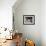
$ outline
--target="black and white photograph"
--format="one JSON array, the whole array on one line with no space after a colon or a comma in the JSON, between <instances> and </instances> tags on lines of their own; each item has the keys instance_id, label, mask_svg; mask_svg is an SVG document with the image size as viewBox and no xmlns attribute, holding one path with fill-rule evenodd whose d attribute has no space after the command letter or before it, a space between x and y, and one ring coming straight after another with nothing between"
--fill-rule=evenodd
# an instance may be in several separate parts
<instances>
[{"instance_id":1,"label":"black and white photograph","mask_svg":"<svg viewBox=\"0 0 46 46\"><path fill-rule=\"evenodd\" d=\"M23 18L23 24L26 25L34 25L35 23L35 15L24 15Z\"/></svg>"}]
</instances>

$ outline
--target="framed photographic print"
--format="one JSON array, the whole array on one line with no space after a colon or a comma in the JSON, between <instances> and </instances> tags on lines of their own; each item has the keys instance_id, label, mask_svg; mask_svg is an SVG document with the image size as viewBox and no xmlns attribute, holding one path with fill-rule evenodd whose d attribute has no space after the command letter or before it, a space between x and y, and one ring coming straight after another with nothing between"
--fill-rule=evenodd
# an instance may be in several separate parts
<instances>
[{"instance_id":1,"label":"framed photographic print","mask_svg":"<svg viewBox=\"0 0 46 46\"><path fill-rule=\"evenodd\" d=\"M23 24L26 25L34 25L35 23L35 15L24 15L23 18Z\"/></svg>"}]
</instances>

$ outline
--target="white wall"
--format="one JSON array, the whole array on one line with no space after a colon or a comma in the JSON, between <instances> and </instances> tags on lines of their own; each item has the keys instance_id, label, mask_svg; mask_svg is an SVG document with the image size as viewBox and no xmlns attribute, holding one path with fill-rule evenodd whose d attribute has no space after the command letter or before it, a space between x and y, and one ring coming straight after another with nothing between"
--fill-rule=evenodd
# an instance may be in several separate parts
<instances>
[{"instance_id":1,"label":"white wall","mask_svg":"<svg viewBox=\"0 0 46 46\"><path fill-rule=\"evenodd\" d=\"M42 40L41 38L42 42L42 46L46 46L46 0L42 0L41 4L42 2L41 9L42 9L41 12L42 13L41 16L41 36Z\"/></svg>"},{"instance_id":2,"label":"white wall","mask_svg":"<svg viewBox=\"0 0 46 46\"><path fill-rule=\"evenodd\" d=\"M0 27L6 27L10 29L12 28L12 8L13 4L17 1L15 0L0 0Z\"/></svg>"},{"instance_id":3,"label":"white wall","mask_svg":"<svg viewBox=\"0 0 46 46\"><path fill-rule=\"evenodd\" d=\"M17 29L19 32L22 32L24 34L24 37L27 37L28 39L33 39L36 43L35 42L36 46L46 46L46 0L22 0L22 2L20 4L19 3L14 4L14 6L13 6L13 12L15 17L14 19L15 19L15 29ZM27 15L31 15L34 14L35 15L35 25L23 25L23 15L26 15L27 14ZM19 4L19 5L18 4ZM28 34L28 35L27 35ZM41 44L41 45L40 45Z\"/></svg>"},{"instance_id":4,"label":"white wall","mask_svg":"<svg viewBox=\"0 0 46 46\"><path fill-rule=\"evenodd\" d=\"M23 0L19 5L18 4L16 8L16 5L13 6L13 10L15 18L14 17L15 21L15 29L19 31L17 32L22 32L25 38L28 37L26 38L31 39L35 41L36 46L41 46L41 0ZM35 15L35 25L24 25L23 22L23 15Z\"/></svg>"}]
</instances>

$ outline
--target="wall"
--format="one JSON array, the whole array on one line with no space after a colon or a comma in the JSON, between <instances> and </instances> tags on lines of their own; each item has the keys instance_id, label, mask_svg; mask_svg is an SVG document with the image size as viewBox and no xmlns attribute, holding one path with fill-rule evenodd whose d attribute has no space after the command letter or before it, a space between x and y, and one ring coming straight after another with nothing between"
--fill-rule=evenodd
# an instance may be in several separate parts
<instances>
[{"instance_id":1,"label":"wall","mask_svg":"<svg viewBox=\"0 0 46 46\"><path fill-rule=\"evenodd\" d=\"M46 0L42 0L41 4L42 2L41 9L41 16L42 14L41 19L41 36L42 40L41 38L42 42L42 46L46 46Z\"/></svg>"},{"instance_id":2,"label":"wall","mask_svg":"<svg viewBox=\"0 0 46 46\"><path fill-rule=\"evenodd\" d=\"M14 17L15 23L14 21L15 25L15 30L18 30L18 32L22 32L23 33L23 37L26 38L30 39L35 41L36 46L41 46L41 0L22 0L22 2L18 4L20 5L15 6L17 5L14 5L13 7L13 11ZM23 15L35 15L35 25L24 25L23 22ZM17 4L17 3L16 2L16 4ZM20 0L20 1L21 1L21 0Z\"/></svg>"},{"instance_id":3,"label":"wall","mask_svg":"<svg viewBox=\"0 0 46 46\"><path fill-rule=\"evenodd\" d=\"M17 1L15 0L0 0L0 27L6 27L10 29L12 29L12 8L13 4Z\"/></svg>"}]
</instances>

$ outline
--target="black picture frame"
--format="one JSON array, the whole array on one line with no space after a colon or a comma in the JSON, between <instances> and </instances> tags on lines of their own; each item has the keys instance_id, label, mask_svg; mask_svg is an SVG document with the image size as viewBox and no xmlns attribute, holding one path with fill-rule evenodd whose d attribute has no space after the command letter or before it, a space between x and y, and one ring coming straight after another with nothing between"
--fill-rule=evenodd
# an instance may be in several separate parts
<instances>
[{"instance_id":1,"label":"black picture frame","mask_svg":"<svg viewBox=\"0 0 46 46\"><path fill-rule=\"evenodd\" d=\"M23 24L26 25L35 25L35 15L23 15Z\"/></svg>"}]
</instances>

